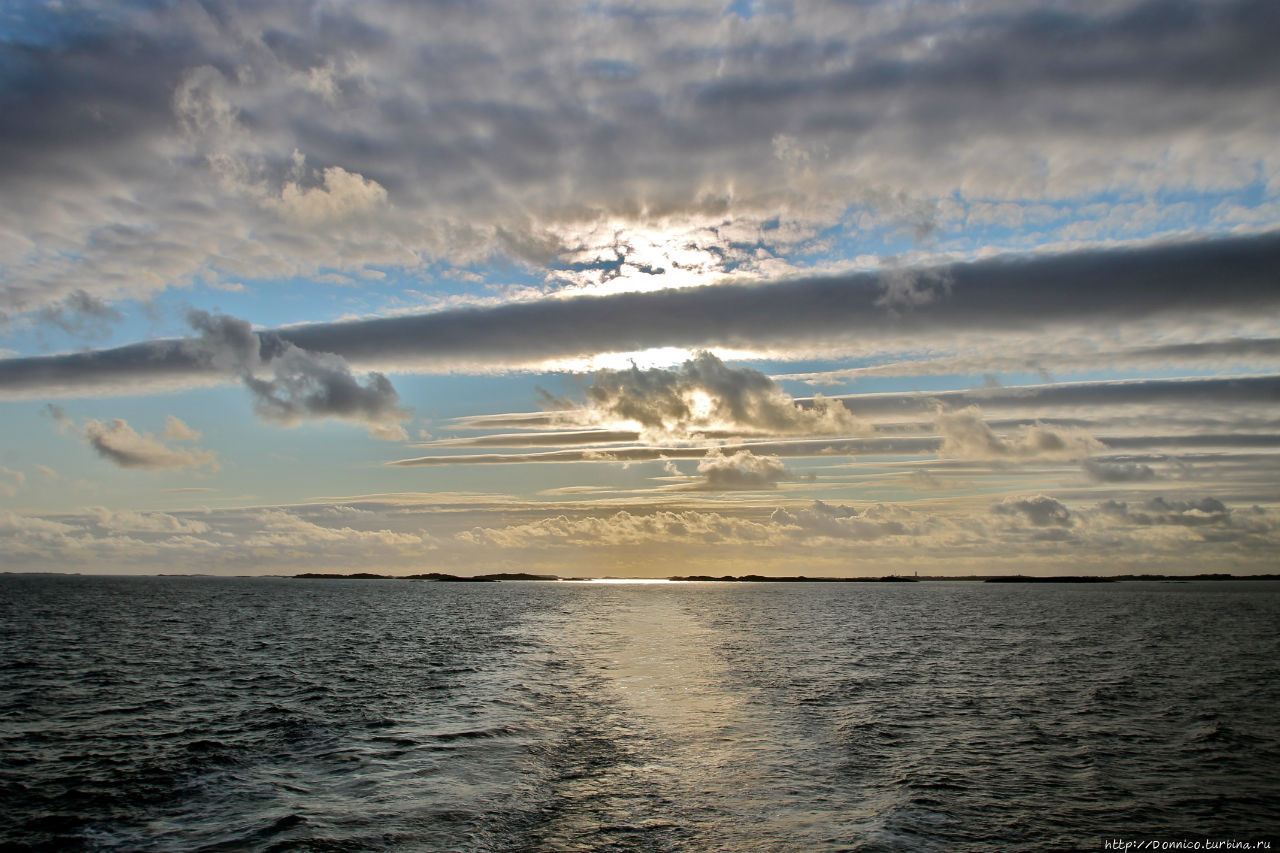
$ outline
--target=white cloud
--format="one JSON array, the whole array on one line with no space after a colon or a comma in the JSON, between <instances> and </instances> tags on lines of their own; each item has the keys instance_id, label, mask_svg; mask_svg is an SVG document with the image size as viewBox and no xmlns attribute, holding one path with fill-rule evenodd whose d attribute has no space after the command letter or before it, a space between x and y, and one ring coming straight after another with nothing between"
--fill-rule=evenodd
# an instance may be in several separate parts
<instances>
[{"instance_id":1,"label":"white cloud","mask_svg":"<svg viewBox=\"0 0 1280 853\"><path fill-rule=\"evenodd\" d=\"M161 512L140 512L129 510L112 510L99 506L87 510L87 514L103 529L114 532L178 534L182 533L197 534L207 533L210 529L210 525L197 519L176 516L172 514Z\"/></svg>"},{"instance_id":2,"label":"white cloud","mask_svg":"<svg viewBox=\"0 0 1280 853\"><path fill-rule=\"evenodd\" d=\"M408 441L410 437L408 432L401 424L395 423L389 424L376 424L370 425L368 429L370 436L376 439L386 441Z\"/></svg>"},{"instance_id":3,"label":"white cloud","mask_svg":"<svg viewBox=\"0 0 1280 853\"><path fill-rule=\"evenodd\" d=\"M62 522L33 515L26 515L5 511L0 514L0 532L15 538L37 538L41 539L59 536L77 531L78 527Z\"/></svg>"},{"instance_id":4,"label":"white cloud","mask_svg":"<svg viewBox=\"0 0 1280 853\"><path fill-rule=\"evenodd\" d=\"M256 519L261 528L244 538L244 545L250 548L270 548L307 549L315 547L334 548L376 549L383 548L394 550L408 549L417 554L429 546L430 538L420 533L394 531L389 529L363 530L350 527L335 528L308 521L290 512L282 510L268 510L259 514Z\"/></svg>"},{"instance_id":5,"label":"white cloud","mask_svg":"<svg viewBox=\"0 0 1280 853\"><path fill-rule=\"evenodd\" d=\"M355 216L369 212L386 203L387 199L387 190L376 182L357 174L350 173L338 165L324 170L322 181L319 186L304 188L296 183L287 183L275 205L284 214L307 223L313 223Z\"/></svg>"},{"instance_id":6,"label":"white cloud","mask_svg":"<svg viewBox=\"0 0 1280 853\"><path fill-rule=\"evenodd\" d=\"M767 490L776 488L779 481L791 478L790 474L777 456L757 455L747 450L739 450L728 456L717 446L708 451L706 456L698 462L697 471L700 479L681 488L692 490L713 491L748 490Z\"/></svg>"},{"instance_id":7,"label":"white cloud","mask_svg":"<svg viewBox=\"0 0 1280 853\"><path fill-rule=\"evenodd\" d=\"M206 467L214 471L219 470L215 452L198 448L180 449L167 446L162 439L147 433L140 434L124 420L117 418L108 423L91 418L78 428L78 434L101 456L119 467L153 470L175 470Z\"/></svg>"},{"instance_id":8,"label":"white cloud","mask_svg":"<svg viewBox=\"0 0 1280 853\"><path fill-rule=\"evenodd\" d=\"M193 429L180 419L170 414L166 419L166 426L160 437L162 440L171 441L196 442L202 438L201 433Z\"/></svg>"}]
</instances>

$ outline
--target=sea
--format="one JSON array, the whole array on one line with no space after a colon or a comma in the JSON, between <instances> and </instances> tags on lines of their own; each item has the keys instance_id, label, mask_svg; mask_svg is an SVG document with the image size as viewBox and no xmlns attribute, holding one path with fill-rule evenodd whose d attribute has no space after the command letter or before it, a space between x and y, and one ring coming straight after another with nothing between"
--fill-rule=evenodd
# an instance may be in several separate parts
<instances>
[{"instance_id":1,"label":"sea","mask_svg":"<svg viewBox=\"0 0 1280 853\"><path fill-rule=\"evenodd\" d=\"M1025 851L1131 849L1249 849L1205 844L1280 842L1280 582L1230 581L1002 584L938 581L911 583L454 583L402 580L4 575L0 577L0 851Z\"/></svg>"}]
</instances>

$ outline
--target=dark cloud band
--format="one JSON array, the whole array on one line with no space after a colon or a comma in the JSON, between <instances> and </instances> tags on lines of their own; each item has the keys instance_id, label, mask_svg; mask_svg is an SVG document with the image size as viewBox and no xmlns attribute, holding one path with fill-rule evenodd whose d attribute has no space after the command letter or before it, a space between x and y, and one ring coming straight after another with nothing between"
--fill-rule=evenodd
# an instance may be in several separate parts
<instances>
[{"instance_id":1,"label":"dark cloud band","mask_svg":"<svg viewBox=\"0 0 1280 853\"><path fill-rule=\"evenodd\" d=\"M666 346L751 348L802 344L816 340L885 345L937 334L1036 334L1058 326L1113 328L1120 324L1156 318L1257 317L1280 307L1280 233L1249 237L980 260L915 271L921 280L946 283L931 300L905 307L886 304L884 295L902 275L872 272L762 284L738 284L570 299L552 299L399 317L286 327L261 337L317 352L338 354L354 364L408 372L478 364L516 368L556 358ZM84 391L137 390L149 384L216 381L218 372L193 340L160 340L104 350L0 361L0 394L50 396Z\"/></svg>"}]
</instances>

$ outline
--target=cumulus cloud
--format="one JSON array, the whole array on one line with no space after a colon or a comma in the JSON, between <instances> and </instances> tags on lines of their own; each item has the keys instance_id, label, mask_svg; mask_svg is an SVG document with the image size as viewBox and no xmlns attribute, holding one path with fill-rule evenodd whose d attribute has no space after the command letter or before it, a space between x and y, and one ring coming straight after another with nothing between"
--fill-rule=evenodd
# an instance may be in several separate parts
<instances>
[{"instance_id":1,"label":"cumulus cloud","mask_svg":"<svg viewBox=\"0 0 1280 853\"><path fill-rule=\"evenodd\" d=\"M289 183L284 186L276 204L283 213L307 223L313 223L353 216L367 212L385 203L387 199L387 190L376 182L357 174L350 173L338 165L324 169L321 185L303 188L299 183Z\"/></svg>"},{"instance_id":2,"label":"cumulus cloud","mask_svg":"<svg viewBox=\"0 0 1280 853\"><path fill-rule=\"evenodd\" d=\"M1131 507L1127 502L1111 500L1098 504L1097 511L1108 517L1140 525L1163 525L1196 526L1227 523L1231 518L1233 512L1218 499L1208 496L1193 500L1172 499L1156 496Z\"/></svg>"},{"instance_id":3,"label":"cumulus cloud","mask_svg":"<svg viewBox=\"0 0 1280 853\"><path fill-rule=\"evenodd\" d=\"M539 571L576 576L590 563L604 572L676 572L652 557L669 546L682 564L700 564L709 573L794 573L799 559L809 574L963 573L1078 573L1081 560L1092 558L1154 572L1204 572L1207 559L1222 557L1224 544L1234 571L1272 571L1280 529L1275 509L1227 505L1200 497L1166 496L1160 502L1092 505L1070 511L1070 524L1062 524L1062 506L1040 496L1014 496L1004 503L1003 512L989 512L985 502L956 501L848 506L822 502L777 506L704 502L692 497L617 510L591 502L534 503L487 495L396 494L341 498L306 505L149 512L101 508L51 515L0 512L0 545L13 567L56 564L81 571L170 571L176 563L197 571L243 573L247 565L262 573L364 570L397 573L437 570L461 573L539 567ZM1073 548L1043 547L1069 537Z\"/></svg>"},{"instance_id":4,"label":"cumulus cloud","mask_svg":"<svg viewBox=\"0 0 1280 853\"><path fill-rule=\"evenodd\" d=\"M76 429L78 433L98 455L120 467L153 470L174 470L205 467L217 471L216 453L198 448L181 449L166 445L163 440L149 433L139 433L124 420L117 418L107 423L92 418Z\"/></svg>"},{"instance_id":5,"label":"cumulus cloud","mask_svg":"<svg viewBox=\"0 0 1280 853\"><path fill-rule=\"evenodd\" d=\"M563 412L564 421L609 426L635 424L641 429L641 438L650 442L687 438L706 431L773 434L846 435L867 430L845 406L818 397L802 406L768 376L750 368L731 368L711 352L702 352L673 370L658 368L596 371L586 391L588 407Z\"/></svg>"},{"instance_id":6,"label":"cumulus cloud","mask_svg":"<svg viewBox=\"0 0 1280 853\"><path fill-rule=\"evenodd\" d=\"M334 527L319 524L282 509L262 511L255 519L261 527L245 538L244 544L251 548L309 549L318 545L323 547L408 549L411 553L427 550L431 542L430 537L419 532L395 531L387 528L375 529L359 529L348 526Z\"/></svg>"},{"instance_id":7,"label":"cumulus cloud","mask_svg":"<svg viewBox=\"0 0 1280 853\"><path fill-rule=\"evenodd\" d=\"M208 524L200 520L161 512L141 512L129 510L113 510L100 506L87 509L87 515L94 520L99 527L114 532L180 534L206 534L211 528Z\"/></svg>"},{"instance_id":8,"label":"cumulus cloud","mask_svg":"<svg viewBox=\"0 0 1280 853\"><path fill-rule=\"evenodd\" d=\"M790 473L776 456L756 455L747 450L739 450L730 455L726 455L718 446L708 451L706 456L698 463L697 471L699 479L681 488L690 490L715 491L775 489L779 481L790 478Z\"/></svg>"},{"instance_id":9,"label":"cumulus cloud","mask_svg":"<svg viewBox=\"0 0 1280 853\"><path fill-rule=\"evenodd\" d=\"M0 532L15 538L32 539L51 539L75 532L79 529L76 525L34 515L28 515L5 511L0 514Z\"/></svg>"},{"instance_id":10,"label":"cumulus cloud","mask_svg":"<svg viewBox=\"0 0 1280 853\"><path fill-rule=\"evenodd\" d=\"M736 544L765 543L776 534L770 525L713 512L659 510L645 514L622 510L610 516L569 516L564 514L531 522L503 527L478 527L458 534L458 540L470 544L483 544L506 548L565 546L615 546L651 543Z\"/></svg>"},{"instance_id":11,"label":"cumulus cloud","mask_svg":"<svg viewBox=\"0 0 1280 853\"><path fill-rule=\"evenodd\" d=\"M1054 498L1042 494L1028 497L1009 496L999 504L992 507L991 512L997 515L1021 518L1036 527L1069 527L1073 524L1072 514L1066 506Z\"/></svg>"},{"instance_id":12,"label":"cumulus cloud","mask_svg":"<svg viewBox=\"0 0 1280 853\"><path fill-rule=\"evenodd\" d=\"M911 514L904 510L896 510L880 505L860 510L842 505L830 505L821 501L814 501L811 506L796 510L778 509L770 516L773 522L802 535L864 541L879 539L884 537L905 535L911 532L904 520Z\"/></svg>"},{"instance_id":13,"label":"cumulus cloud","mask_svg":"<svg viewBox=\"0 0 1280 853\"><path fill-rule=\"evenodd\" d=\"M436 538L422 528L421 517L347 507L309 506L162 512L146 512L98 507L51 517L0 512L0 545L16 565L58 565L94 572L171 571L175 563L199 571L229 571L240 574L248 564L263 572L322 570L353 571L352 567L384 571L391 565L402 571L421 571L423 556L437 548Z\"/></svg>"},{"instance_id":14,"label":"cumulus cloud","mask_svg":"<svg viewBox=\"0 0 1280 853\"><path fill-rule=\"evenodd\" d=\"M974 405L959 411L939 410L934 422L942 439L939 455L965 459L1077 459L1104 449L1103 443L1083 430L1052 426L1042 423L1020 427L1016 433L1002 436L998 434L984 421L981 410Z\"/></svg>"}]
</instances>

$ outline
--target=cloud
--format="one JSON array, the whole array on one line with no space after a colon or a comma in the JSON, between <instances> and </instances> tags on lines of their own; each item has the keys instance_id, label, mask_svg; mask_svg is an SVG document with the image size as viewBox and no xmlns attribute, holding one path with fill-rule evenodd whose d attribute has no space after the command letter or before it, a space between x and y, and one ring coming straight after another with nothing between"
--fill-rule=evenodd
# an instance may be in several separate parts
<instances>
[{"instance_id":1,"label":"cloud","mask_svg":"<svg viewBox=\"0 0 1280 853\"><path fill-rule=\"evenodd\" d=\"M312 570L351 571L353 567L374 570L420 571L423 557L437 547L437 540L421 526L422 518L356 508L310 505L306 506L207 510L196 512L144 512L97 507L51 517L0 512L0 544L16 565L47 565L53 562L91 572L171 572L175 563L193 571L242 573L246 564L263 573Z\"/></svg>"},{"instance_id":2,"label":"cloud","mask_svg":"<svg viewBox=\"0 0 1280 853\"><path fill-rule=\"evenodd\" d=\"M1280 259L1280 235L1268 235L989 259L927 268L950 281L949 292L910 310L890 312L876 304L883 291L882 275L872 272L771 283L746 283L565 299L547 299L412 315L287 327L263 334L277 346L292 344L309 352L338 354L352 364L404 371L441 371L482 366L535 367L549 360L602 352L632 352L656 346L807 351L817 344L849 354L915 346L932 335L938 343L1017 341L1058 331L1078 336L1145 320L1192 324L1247 322L1280 309L1280 292L1274 287L1273 272ZM8 396L137 388L179 381L208 381L238 358L249 360L255 355L243 340L225 356L200 326L201 339L155 341L90 352L0 360L0 392Z\"/></svg>"},{"instance_id":3,"label":"cloud","mask_svg":"<svg viewBox=\"0 0 1280 853\"><path fill-rule=\"evenodd\" d=\"M1280 375L1270 375L1088 381L1011 386L990 386L966 391L920 392L883 392L835 397L866 419L889 417L895 420L937 410L940 404L946 411L962 411L973 407L1010 413L1028 410L1076 414L1082 411L1130 409L1141 413L1141 407L1168 406L1199 413L1211 409L1258 408L1274 406L1280 389Z\"/></svg>"},{"instance_id":4,"label":"cloud","mask_svg":"<svg viewBox=\"0 0 1280 853\"><path fill-rule=\"evenodd\" d=\"M201 440L202 434L188 426L184 421L170 414L166 419L165 429L161 434L160 439L169 441L195 442Z\"/></svg>"},{"instance_id":5,"label":"cloud","mask_svg":"<svg viewBox=\"0 0 1280 853\"><path fill-rule=\"evenodd\" d=\"M196 365L232 375L240 375L254 371L260 367L264 359L269 359L283 347L268 336L265 354L264 343L248 321L227 315L193 309L186 314L188 323L199 335L194 339L176 342L177 347L188 360Z\"/></svg>"},{"instance_id":6,"label":"cloud","mask_svg":"<svg viewBox=\"0 0 1280 853\"><path fill-rule=\"evenodd\" d=\"M934 421L942 440L938 455L966 459L1078 459L1104 449L1103 443L1082 430L1056 427L1041 423L1021 427L1016 434L1005 436L997 435L983 419L981 410L974 406L958 411L939 410Z\"/></svg>"},{"instance_id":7,"label":"cloud","mask_svg":"<svg viewBox=\"0 0 1280 853\"><path fill-rule=\"evenodd\" d=\"M986 499L860 504L723 502L667 493L651 502L621 509L590 502L521 501L497 495L448 495L407 493L324 499L303 505L203 509L198 511L147 512L94 507L74 513L22 514L0 511L0 546L12 568L57 565L86 572L165 572L180 564L188 571L242 574L247 566L262 574L309 571L413 573L430 568L464 574L525 566L572 577L591 564L594 573L674 573L660 567L693 560L708 574L797 574L864 575L907 574L1078 573L1084 561L1150 572L1199 572L1209 560L1241 572L1271 572L1280 535L1275 507L1236 506L1193 495L1165 495L1160 501L1092 503L1078 508L1044 496L1014 495L992 512ZM1059 547L1065 536L1072 548Z\"/></svg>"},{"instance_id":8,"label":"cloud","mask_svg":"<svg viewBox=\"0 0 1280 853\"><path fill-rule=\"evenodd\" d=\"M779 481L790 478L791 474L777 457L756 455L747 450L739 450L727 456L718 446L708 451L705 457L698 462L697 471L700 479L681 488L702 491L763 490L775 489Z\"/></svg>"},{"instance_id":9,"label":"cloud","mask_svg":"<svg viewBox=\"0 0 1280 853\"><path fill-rule=\"evenodd\" d=\"M606 426L638 425L643 440L651 442L686 438L708 430L769 434L846 435L867 430L845 406L818 397L802 406L766 375L750 368L731 368L712 353L702 352L675 370L659 369L597 370L586 390L587 408L564 411L560 416L564 421Z\"/></svg>"},{"instance_id":10,"label":"cloud","mask_svg":"<svg viewBox=\"0 0 1280 853\"><path fill-rule=\"evenodd\" d=\"M9 511L0 513L0 532L14 538L49 539L74 532L79 528L73 525L37 516L20 514Z\"/></svg>"},{"instance_id":11,"label":"cloud","mask_svg":"<svg viewBox=\"0 0 1280 853\"><path fill-rule=\"evenodd\" d=\"M262 379L248 373L243 376L244 385L252 392L255 412L265 420L284 426L293 426L305 420L319 418L338 418L367 424L375 438L407 441L408 434L399 423L413 418L412 412L401 405L398 392L384 374L370 371L362 382L353 375L344 359L334 354L309 352L288 344L284 351L270 361L272 379Z\"/></svg>"},{"instance_id":12,"label":"cloud","mask_svg":"<svg viewBox=\"0 0 1280 853\"><path fill-rule=\"evenodd\" d=\"M702 446L648 445L636 446L595 447L586 449L509 453L438 455L409 458L392 461L388 465L405 467L462 464L562 463L571 462L638 462L668 459L700 459L708 450ZM853 439L796 439L720 445L721 453L734 454L744 451L752 454L782 457L797 457L843 455L900 455L937 451L939 440L931 437L899 436L888 438Z\"/></svg>"},{"instance_id":13,"label":"cloud","mask_svg":"<svg viewBox=\"0 0 1280 853\"><path fill-rule=\"evenodd\" d=\"M843 505L831 505L815 500L810 507L794 510L779 508L770 516L773 522L794 531L798 535L865 541L874 540L885 537L906 535L911 532L904 520L910 514L901 510L895 511L880 505L859 510Z\"/></svg>"},{"instance_id":14,"label":"cloud","mask_svg":"<svg viewBox=\"0 0 1280 853\"><path fill-rule=\"evenodd\" d=\"M4 466L0 466L0 494L9 497L13 497L26 484L26 476L23 472L10 469Z\"/></svg>"},{"instance_id":15,"label":"cloud","mask_svg":"<svg viewBox=\"0 0 1280 853\"><path fill-rule=\"evenodd\" d=\"M991 512L998 515L1016 517L1020 517L1036 527L1068 527L1072 525L1072 515L1069 509L1056 499L1043 495L1026 497L1009 496L999 504L992 507Z\"/></svg>"},{"instance_id":16,"label":"cloud","mask_svg":"<svg viewBox=\"0 0 1280 853\"><path fill-rule=\"evenodd\" d=\"M616 443L634 443L640 441L640 432L631 430L587 429L549 432L543 431L520 433L501 433L468 437L431 440L431 435L421 431L418 437L429 442L430 447L545 447L582 445L587 446ZM548 420L557 420L559 416L553 416Z\"/></svg>"},{"instance_id":17,"label":"cloud","mask_svg":"<svg viewBox=\"0 0 1280 853\"><path fill-rule=\"evenodd\" d=\"M1038 373L1048 378L1050 372L1077 372L1101 368L1167 368L1171 366L1214 367L1221 369L1231 367L1272 368L1280 363L1280 338L1237 338L1112 349L1085 348L1081 341L1067 342L1051 351L1028 349L1024 341L1013 347L937 357L932 353L899 353L900 359L868 366L802 373L775 374L774 379L802 381L816 385L834 384L871 378L1002 373Z\"/></svg>"},{"instance_id":18,"label":"cloud","mask_svg":"<svg viewBox=\"0 0 1280 853\"><path fill-rule=\"evenodd\" d=\"M769 525L712 512L659 510L645 515L622 510L610 516L557 516L500 528L478 527L458 534L458 540L465 543L490 545L502 548L590 546L610 547L651 543L695 543L699 545L765 543L775 534Z\"/></svg>"},{"instance_id":19,"label":"cloud","mask_svg":"<svg viewBox=\"0 0 1280 853\"><path fill-rule=\"evenodd\" d=\"M65 410L63 407L55 403L47 403L42 411L56 423L60 432L64 433L69 429L74 428L74 421Z\"/></svg>"},{"instance_id":20,"label":"cloud","mask_svg":"<svg viewBox=\"0 0 1280 853\"><path fill-rule=\"evenodd\" d=\"M1102 483L1146 482L1158 479L1160 475L1149 465L1135 461L1092 459L1084 459L1081 465L1085 473L1092 481Z\"/></svg>"},{"instance_id":21,"label":"cloud","mask_svg":"<svg viewBox=\"0 0 1280 853\"><path fill-rule=\"evenodd\" d=\"M337 528L314 523L285 510L265 510L255 518L261 528L247 537L243 542L248 548L262 548L307 549L315 546L363 549L373 548L408 549L412 552L421 552L430 546L430 537L418 533L394 531L386 528L373 530L352 528L348 526Z\"/></svg>"},{"instance_id":22,"label":"cloud","mask_svg":"<svg viewBox=\"0 0 1280 853\"><path fill-rule=\"evenodd\" d=\"M1106 501L1098 504L1097 511L1106 516L1139 525L1163 525L1196 526L1228 523L1231 519L1232 511L1218 499L1210 497L1189 500L1167 499L1157 495L1133 507L1123 501Z\"/></svg>"},{"instance_id":23,"label":"cloud","mask_svg":"<svg viewBox=\"0 0 1280 853\"><path fill-rule=\"evenodd\" d=\"M279 209L287 215L308 223L345 218L368 212L387 202L387 190L376 182L357 174L350 173L338 165L324 169L321 185L305 188L296 183L289 183L284 186L277 202Z\"/></svg>"},{"instance_id":24,"label":"cloud","mask_svg":"<svg viewBox=\"0 0 1280 853\"><path fill-rule=\"evenodd\" d=\"M77 429L78 434L103 458L122 468L136 468L150 470L172 470L207 467L214 471L219 470L215 453L197 448L179 449L167 446L162 440L148 433L140 434L124 420L117 418L108 423L91 418Z\"/></svg>"},{"instance_id":25,"label":"cloud","mask_svg":"<svg viewBox=\"0 0 1280 853\"><path fill-rule=\"evenodd\" d=\"M347 6L305 1L283 7L213 0L204 4L116 4L101 14L70 15L56 5L26 4L9 17L0 94L9 120L0 144L0 184L7 198L0 262L10 273L0 297L3 312L37 310L78 290L142 296L201 277L289 276L383 264L408 270L438 258L460 264L502 253L526 262L572 251L593 228L682 224L726 231L714 244L728 270L756 251L818 243L825 228L862 217L927 235L948 202L973 205L976 219L991 205L1076 199L1100 192L1151 197L1162 190L1237 188L1274 177L1278 15L1268 0L1158 4L1121 0L1078 7L984 0L909 14L887 4L790 4L785 28L767 14L744 19L721 3L697 0L624 10L510 2L417 6L382 0ZM624 56L602 62L590 57L593 45L621 45Z\"/></svg>"},{"instance_id":26,"label":"cloud","mask_svg":"<svg viewBox=\"0 0 1280 853\"><path fill-rule=\"evenodd\" d=\"M667 445L606 446L583 449L504 453L432 455L393 460L385 464L400 467L451 465L602 462L639 462L666 459L696 459L704 456L705 448ZM871 438L794 439L722 445L722 450L728 454L742 450L785 458L847 456L915 456L940 453L942 440L936 437L906 434ZM1171 434L1107 436L1104 444L1107 449L1139 450L1144 449L1170 450L1209 448L1220 450L1254 448L1264 449L1280 447L1280 435L1243 432L1220 432L1201 434ZM1042 458L1046 461L1059 461L1077 458L1074 454L1059 455L1051 453ZM1005 457L1010 461L1034 462L1034 457ZM987 460L1000 457L978 456Z\"/></svg>"},{"instance_id":27,"label":"cloud","mask_svg":"<svg viewBox=\"0 0 1280 853\"><path fill-rule=\"evenodd\" d=\"M950 283L945 270L929 270L917 271L909 269L889 267L882 275L881 279L884 292L875 304L891 309L909 310L932 302L937 298L944 296L949 289Z\"/></svg>"},{"instance_id":28,"label":"cloud","mask_svg":"<svg viewBox=\"0 0 1280 853\"><path fill-rule=\"evenodd\" d=\"M197 519L186 518L163 512L140 512L129 510L112 510L100 506L89 509L87 513L102 529L114 532L131 532L177 534L181 533L200 534L207 533L210 529L210 525Z\"/></svg>"},{"instance_id":29,"label":"cloud","mask_svg":"<svg viewBox=\"0 0 1280 853\"><path fill-rule=\"evenodd\" d=\"M84 337L100 337L105 335L111 323L121 320L124 316L120 311L111 307L101 298L90 294L82 289L67 294L59 303L44 306L35 314L35 321L42 323L47 323L57 326L66 332Z\"/></svg>"},{"instance_id":30,"label":"cloud","mask_svg":"<svg viewBox=\"0 0 1280 853\"><path fill-rule=\"evenodd\" d=\"M386 424L374 424L369 427L369 435L376 439L386 441L408 441L410 438L408 431L399 423L390 423Z\"/></svg>"},{"instance_id":31,"label":"cloud","mask_svg":"<svg viewBox=\"0 0 1280 853\"><path fill-rule=\"evenodd\" d=\"M202 364L238 377L253 396L254 410L263 420L284 426L294 426L308 419L337 418L366 424L375 438L390 440L407 440L408 436L401 423L414 417L412 411L402 406L397 391L385 375L371 370L362 381L353 375L345 359L335 354L306 351L272 333L255 333L247 320L195 310L188 314L188 322L200 335L182 344L188 354Z\"/></svg>"},{"instance_id":32,"label":"cloud","mask_svg":"<svg viewBox=\"0 0 1280 853\"><path fill-rule=\"evenodd\" d=\"M1280 306L1270 273L1280 256L1280 235L1023 257L1003 257L921 270L950 280L950 292L912 310L891 313L876 305L883 288L881 273L864 273L772 283L736 284L575 299L548 300L337 324L317 324L279 331L284 338L308 349L337 352L352 360L478 360L512 364L592 352L635 351L658 346L747 348L805 344L816 339L883 346L935 332L945 336L1017 334L1069 324L1103 325L1150 318L1234 316L1243 319L1268 306Z\"/></svg>"},{"instance_id":33,"label":"cloud","mask_svg":"<svg viewBox=\"0 0 1280 853\"><path fill-rule=\"evenodd\" d=\"M1256 549L1260 553L1275 552L1280 525L1274 509L1258 505L1233 507L1216 498L1207 495L1199 497L1183 496L1172 497L1156 496L1140 501L1104 500L1078 514L1094 530L1101 541L1158 548L1193 549L1204 547L1223 548L1211 558L1221 562Z\"/></svg>"}]
</instances>

